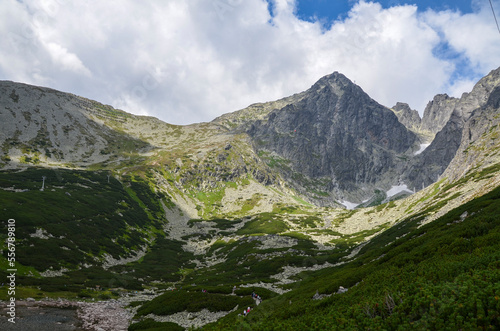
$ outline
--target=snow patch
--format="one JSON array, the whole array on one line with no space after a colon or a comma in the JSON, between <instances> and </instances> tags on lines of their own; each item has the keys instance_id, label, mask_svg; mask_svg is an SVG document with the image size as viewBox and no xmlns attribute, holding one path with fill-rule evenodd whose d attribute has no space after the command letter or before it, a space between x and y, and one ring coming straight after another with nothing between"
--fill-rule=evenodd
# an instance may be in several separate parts
<instances>
[{"instance_id":1,"label":"snow patch","mask_svg":"<svg viewBox=\"0 0 500 331\"><path fill-rule=\"evenodd\" d=\"M430 143L426 143L428 144L420 144L420 146L419 150L414 153L414 155L417 155L422 153L426 148L430 146Z\"/></svg>"},{"instance_id":2,"label":"snow patch","mask_svg":"<svg viewBox=\"0 0 500 331\"><path fill-rule=\"evenodd\" d=\"M399 193L404 192L413 193L411 194L415 193L409 189L408 188L406 184L401 184L403 185L393 186L386 192L386 194L388 198L393 196Z\"/></svg>"},{"instance_id":3,"label":"snow patch","mask_svg":"<svg viewBox=\"0 0 500 331\"><path fill-rule=\"evenodd\" d=\"M340 204L344 205L347 209L351 210L357 207L360 204L353 203L345 200L341 200L343 201L340 201Z\"/></svg>"}]
</instances>

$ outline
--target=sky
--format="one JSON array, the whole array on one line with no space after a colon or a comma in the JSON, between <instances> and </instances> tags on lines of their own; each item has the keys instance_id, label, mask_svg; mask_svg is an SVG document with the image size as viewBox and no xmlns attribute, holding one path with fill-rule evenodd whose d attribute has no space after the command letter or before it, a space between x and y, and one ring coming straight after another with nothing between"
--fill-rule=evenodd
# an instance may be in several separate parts
<instances>
[{"instance_id":1,"label":"sky","mask_svg":"<svg viewBox=\"0 0 500 331\"><path fill-rule=\"evenodd\" d=\"M153 116L172 124L185 124L209 121L223 114L241 109L253 103L271 101L306 90L323 76L337 71L345 75L381 104L392 108L397 102L405 102L422 114L426 105L436 94L443 93L458 97L464 92L469 92L479 79L500 66L500 35L488 0L379 0L148 0L71 1L65 0L0 0L0 79L48 87L90 98L134 114ZM500 14L500 0L492 0L498 19Z\"/></svg>"}]
</instances>

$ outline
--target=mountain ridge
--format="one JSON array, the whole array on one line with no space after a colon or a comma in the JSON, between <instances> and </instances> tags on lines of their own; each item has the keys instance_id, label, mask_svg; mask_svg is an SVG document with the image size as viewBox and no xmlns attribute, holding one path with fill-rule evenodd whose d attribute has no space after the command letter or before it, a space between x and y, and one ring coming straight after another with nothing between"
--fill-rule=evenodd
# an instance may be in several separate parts
<instances>
[{"instance_id":1,"label":"mountain ridge","mask_svg":"<svg viewBox=\"0 0 500 331\"><path fill-rule=\"evenodd\" d=\"M441 95L436 100L446 101L445 113L450 113L449 118L441 130L437 132L435 137L431 143L421 154L417 155L413 162L409 166L404 176L408 182L417 187L437 181L449 165L455 156L457 151L463 140L462 132L472 113L486 104L491 93L500 82L500 68L492 71L478 82L470 93L464 93L461 99L449 99L447 96ZM427 173L420 171L425 167L429 167ZM446 103L447 100L452 100L452 103ZM433 113L436 111L430 111L427 113Z\"/></svg>"},{"instance_id":2,"label":"mountain ridge","mask_svg":"<svg viewBox=\"0 0 500 331\"><path fill-rule=\"evenodd\" d=\"M183 142L197 136L193 151L204 144L204 135L219 148L227 146L235 138L243 144L253 145L246 153L259 163L257 176L264 184L275 178L289 188L298 191L307 200L320 205L338 205L339 201L347 200L360 202L375 196L377 191L404 184L417 189L437 180L451 161L461 139L459 131L472 111L486 102L485 98L496 83L497 69L478 82L473 90L458 99L439 94L428 104L420 125L414 111L404 104L397 104L392 110L377 103L346 77L337 72L324 76L306 91L272 102L255 104L239 111L223 115L208 123L174 126L151 117L135 116L87 99L49 89L32 87L42 102L51 102L44 92L65 97L65 109L72 109L73 113L63 112L68 119L77 116L74 120L81 133L90 130L91 134L71 135L64 131L72 130L68 122L58 124L55 117L61 105L52 104L49 122L53 131L48 132L46 126L47 119L38 118L35 110L35 120L32 124L24 111L18 111L24 118L18 129L4 127L3 152L3 167L13 163L7 160L42 162L57 164L67 155L69 163L80 165L118 163L124 160L158 155L167 147L184 149ZM15 92L15 83L3 82L3 104L7 102L2 123L8 123L16 116L10 108L18 104L20 96ZM416 156L417 146L433 135L437 135L429 147ZM30 150L27 136L19 135L21 131L30 132L31 142L38 142L35 153ZM62 145L57 139L70 139L64 143L66 150L48 149L42 145ZM16 137L16 131L22 142L17 142L5 136ZM98 126L107 134L101 137L97 131ZM243 167L235 172L242 174L249 169ZM122 146L113 145L112 141L122 141ZM338 163L331 161L339 158L345 161ZM29 86L21 84L22 92ZM400 116L410 116L407 122ZM114 160L109 160L107 155L113 155ZM267 137L276 142L266 142ZM221 162L225 158L219 153ZM249 135L250 141L242 136ZM329 135L328 141L321 142Z\"/></svg>"}]
</instances>

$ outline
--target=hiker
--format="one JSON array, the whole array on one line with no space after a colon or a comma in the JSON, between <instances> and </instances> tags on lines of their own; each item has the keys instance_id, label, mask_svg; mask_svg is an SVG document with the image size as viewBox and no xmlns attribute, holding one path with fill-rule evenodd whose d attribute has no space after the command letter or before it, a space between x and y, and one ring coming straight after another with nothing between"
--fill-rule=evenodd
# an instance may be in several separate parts
<instances>
[{"instance_id":1,"label":"hiker","mask_svg":"<svg viewBox=\"0 0 500 331\"><path fill-rule=\"evenodd\" d=\"M247 312L244 308L243 315L244 316L248 315L247 314Z\"/></svg>"}]
</instances>

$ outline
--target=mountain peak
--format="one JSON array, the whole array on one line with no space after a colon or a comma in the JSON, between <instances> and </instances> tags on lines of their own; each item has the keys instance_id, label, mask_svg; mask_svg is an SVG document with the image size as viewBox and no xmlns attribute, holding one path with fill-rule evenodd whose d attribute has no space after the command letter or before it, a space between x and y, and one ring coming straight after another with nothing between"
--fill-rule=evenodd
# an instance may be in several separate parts
<instances>
[{"instance_id":1,"label":"mountain peak","mask_svg":"<svg viewBox=\"0 0 500 331\"><path fill-rule=\"evenodd\" d=\"M280 109L273 110L265 121L256 121L248 132L255 143L259 153L274 153L287 163L289 167L280 169L284 178L303 178L310 182L323 182L322 186L316 189L330 198L347 198L360 201L367 197L366 189L382 185L387 186L387 182L393 180L393 172L398 162L397 156L408 151L416 141L416 136L399 123L395 114L369 97L363 90L341 73L336 72L323 77L308 90L303 98Z\"/></svg>"},{"instance_id":2,"label":"mountain peak","mask_svg":"<svg viewBox=\"0 0 500 331\"><path fill-rule=\"evenodd\" d=\"M413 131L417 131L421 124L421 119L419 113L415 110L411 109L407 103L397 102L395 106L392 107L393 112L395 113L399 121L409 129Z\"/></svg>"},{"instance_id":3,"label":"mountain peak","mask_svg":"<svg viewBox=\"0 0 500 331\"><path fill-rule=\"evenodd\" d=\"M351 89L355 88L359 89L359 92L362 92L362 89L358 86L351 80L341 73L336 71L331 74L324 76L317 81L311 88L311 90L316 90L324 88L326 86L332 87L334 91L338 93L347 89Z\"/></svg>"},{"instance_id":4,"label":"mountain peak","mask_svg":"<svg viewBox=\"0 0 500 331\"><path fill-rule=\"evenodd\" d=\"M352 81L348 79L345 75L337 71L333 72L333 73L326 75L319 79L319 81L323 81L334 82L339 81L348 82L352 83Z\"/></svg>"},{"instance_id":5,"label":"mountain peak","mask_svg":"<svg viewBox=\"0 0 500 331\"><path fill-rule=\"evenodd\" d=\"M426 106L422 120L422 130L431 132L434 135L440 131L446 124L449 120L452 113L458 103L459 99L451 97L446 94L438 94Z\"/></svg>"}]
</instances>

